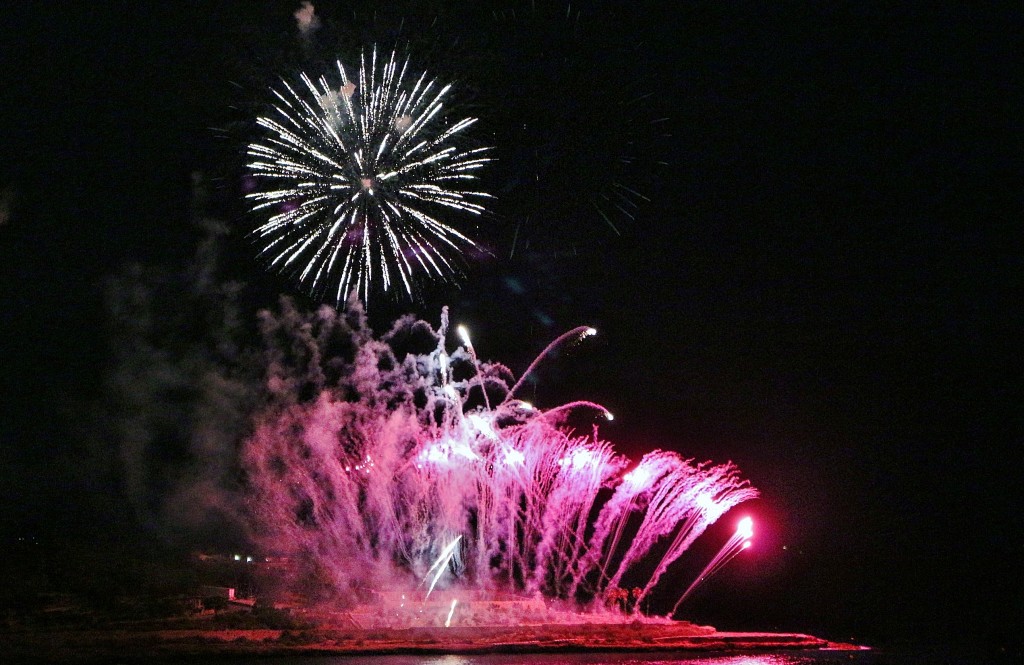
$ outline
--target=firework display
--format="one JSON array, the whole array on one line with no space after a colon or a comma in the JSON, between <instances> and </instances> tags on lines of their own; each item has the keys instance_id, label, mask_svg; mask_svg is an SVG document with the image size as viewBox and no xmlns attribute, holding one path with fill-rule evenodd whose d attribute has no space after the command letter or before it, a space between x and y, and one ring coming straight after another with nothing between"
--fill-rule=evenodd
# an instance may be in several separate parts
<instances>
[{"instance_id":1,"label":"firework display","mask_svg":"<svg viewBox=\"0 0 1024 665\"><path fill-rule=\"evenodd\" d=\"M438 587L533 593L570 600L594 598L641 575L648 577L637 604L650 592L663 572L710 525L733 506L758 495L732 464L696 464L672 452L654 451L634 465L594 434L582 437L564 426L570 405L543 410L516 399L514 375L502 365L477 361L463 329L464 345L449 353L444 346L448 328L446 311L438 329L406 316L378 339L369 332L357 301L342 315L327 307L307 316L290 307L278 315L264 313L263 330L267 343L267 390L274 396L242 451L256 526L267 548L313 561L341 596L361 588L386 586L429 593ZM555 341L578 340L595 332L582 326ZM592 402L578 402L580 410L608 412Z\"/></svg>"},{"instance_id":2,"label":"firework display","mask_svg":"<svg viewBox=\"0 0 1024 665\"><path fill-rule=\"evenodd\" d=\"M594 432L584 436L565 424L576 414L611 421L614 416L600 404L583 399L541 410L519 398L524 381L557 348L597 335L596 329L581 325L554 339L518 378L502 364L481 362L464 326L453 330L462 344L449 354L447 310L437 329L411 316L402 317L380 338L370 333L364 309L372 293L395 291L413 296L420 278L448 279L456 275L462 254L478 245L453 219L484 214L487 195L476 187L479 170L490 161L488 149L464 143L474 117L455 120L445 110L451 88L413 70L393 52L380 59L375 49L363 54L352 77L339 60L334 74L313 79L306 73L274 90L273 111L256 121L265 134L248 146L248 167L257 187L248 196L254 211L266 218L253 232L271 266L307 286L315 299L345 306L304 315L286 301L280 313L263 312L267 400L242 448L242 460L253 532L262 547L303 561L333 601L351 601L371 588L416 593L424 600L438 589L518 593L576 602L614 597L628 585L637 610L669 568L705 530L734 505L758 495L732 464L696 463L671 452L653 451L634 465ZM615 195L608 203L629 218L641 195L614 179ZM304 38L317 30L311 6L295 14ZM549 179L535 163L525 175L538 183ZM555 115L558 133L579 124ZM530 76L511 76L513 91ZM609 213L597 205L601 217L615 230Z\"/></svg>"},{"instance_id":3,"label":"firework display","mask_svg":"<svg viewBox=\"0 0 1024 665\"><path fill-rule=\"evenodd\" d=\"M461 253L477 244L452 218L481 215L488 195L473 188L477 171L490 160L485 147L462 147L460 140L475 118L449 119L445 106L451 87L412 70L407 60L399 60L394 52L380 59L375 49L362 57L352 77L339 60L334 74L313 79L303 72L298 85L283 81L274 94L273 112L257 119L265 135L248 146L248 167L258 187L248 195L254 211L269 217L253 232L271 266L306 286L319 299L341 303L355 290L366 301L376 289L414 294L419 278L450 279L457 274Z\"/></svg>"}]
</instances>

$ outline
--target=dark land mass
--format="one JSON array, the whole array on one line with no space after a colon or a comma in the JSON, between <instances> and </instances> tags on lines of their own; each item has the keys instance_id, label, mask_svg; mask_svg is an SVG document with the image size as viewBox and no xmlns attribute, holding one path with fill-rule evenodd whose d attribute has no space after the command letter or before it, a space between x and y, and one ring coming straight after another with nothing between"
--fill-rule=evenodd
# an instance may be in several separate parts
<instances>
[{"instance_id":1,"label":"dark land mass","mask_svg":"<svg viewBox=\"0 0 1024 665\"><path fill-rule=\"evenodd\" d=\"M208 656L338 655L532 653L569 651L748 651L830 649L857 649L861 647L833 642L803 634L719 632L713 628L678 622L670 624L586 624L489 627L416 628L359 630L325 626L300 630L260 629L229 630L136 628L65 630L24 630L0 635L0 652L8 659L21 662L104 662L116 656L119 660Z\"/></svg>"}]
</instances>

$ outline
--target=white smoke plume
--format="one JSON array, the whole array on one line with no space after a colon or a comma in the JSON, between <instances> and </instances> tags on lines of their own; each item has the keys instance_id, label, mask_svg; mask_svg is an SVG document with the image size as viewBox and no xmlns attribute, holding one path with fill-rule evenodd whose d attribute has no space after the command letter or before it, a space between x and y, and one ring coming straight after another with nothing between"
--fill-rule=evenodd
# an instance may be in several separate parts
<instances>
[{"instance_id":1,"label":"white smoke plume","mask_svg":"<svg viewBox=\"0 0 1024 665\"><path fill-rule=\"evenodd\" d=\"M218 222L204 221L199 224L205 234L190 264L184 270L133 265L105 282L110 351L101 412L101 439L118 447L120 486L137 520L145 530L171 542L212 540L224 547L244 539L237 466L237 445L248 429L258 393L258 364L244 348L245 328L236 298L241 285L217 279L217 245L228 230Z\"/></svg>"},{"instance_id":2,"label":"white smoke plume","mask_svg":"<svg viewBox=\"0 0 1024 665\"><path fill-rule=\"evenodd\" d=\"M311 35L319 29L321 25L320 18L316 15L314 5L308 1L304 1L299 8L293 14L299 31L301 36L305 38Z\"/></svg>"}]
</instances>

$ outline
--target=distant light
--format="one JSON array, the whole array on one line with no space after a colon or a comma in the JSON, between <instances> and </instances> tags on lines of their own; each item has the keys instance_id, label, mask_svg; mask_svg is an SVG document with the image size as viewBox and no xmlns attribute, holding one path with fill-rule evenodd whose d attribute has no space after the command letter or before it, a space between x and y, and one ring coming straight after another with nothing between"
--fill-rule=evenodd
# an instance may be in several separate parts
<instances>
[{"instance_id":1,"label":"distant light","mask_svg":"<svg viewBox=\"0 0 1024 665\"><path fill-rule=\"evenodd\" d=\"M241 555L237 554L236 553L233 557L234 560L237 561L241 561Z\"/></svg>"},{"instance_id":2,"label":"distant light","mask_svg":"<svg viewBox=\"0 0 1024 665\"><path fill-rule=\"evenodd\" d=\"M467 328L463 325L457 325L457 332L463 342L468 348L472 348L472 344Z\"/></svg>"},{"instance_id":3,"label":"distant light","mask_svg":"<svg viewBox=\"0 0 1024 665\"><path fill-rule=\"evenodd\" d=\"M247 556L246 558L246 562L248 563L252 563L253 561L253 557L251 556Z\"/></svg>"}]
</instances>

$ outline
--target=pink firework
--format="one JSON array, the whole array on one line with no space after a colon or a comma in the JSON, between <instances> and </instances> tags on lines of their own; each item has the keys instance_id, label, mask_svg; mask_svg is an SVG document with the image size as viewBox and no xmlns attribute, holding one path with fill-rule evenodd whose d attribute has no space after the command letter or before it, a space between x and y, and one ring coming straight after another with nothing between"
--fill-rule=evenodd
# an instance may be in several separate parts
<instances>
[{"instance_id":1,"label":"pink firework","mask_svg":"<svg viewBox=\"0 0 1024 665\"><path fill-rule=\"evenodd\" d=\"M594 598L628 579L646 576L641 600L704 530L733 506L757 495L732 464L696 464L672 452L654 451L633 466L595 433L583 437L561 426L561 415L573 409L589 410L602 420L611 416L602 406L585 400L542 411L514 397L518 379L501 364L479 362L465 330L460 331L462 345L447 351L448 315L444 310L438 329L407 316L377 339L369 332L357 301L342 315L327 307L306 316L286 302L280 314L263 313L269 399L242 451L255 533L267 549L315 563L340 599L370 586L414 590L455 585L470 589L526 592L572 600ZM556 344L592 336L592 329L578 328L556 340ZM485 389L485 407L469 408L467 398Z\"/></svg>"}]
</instances>

